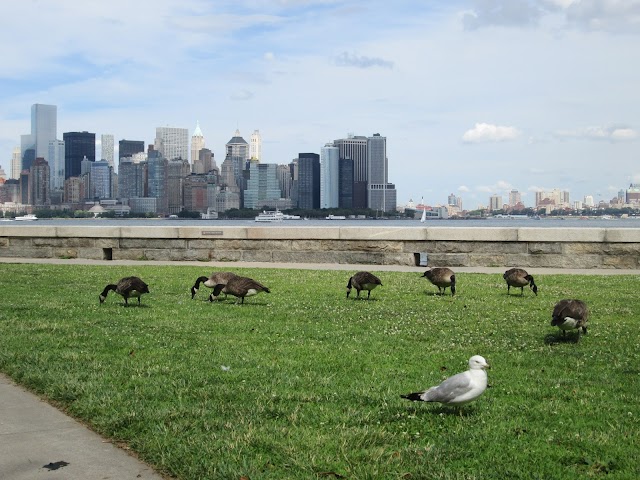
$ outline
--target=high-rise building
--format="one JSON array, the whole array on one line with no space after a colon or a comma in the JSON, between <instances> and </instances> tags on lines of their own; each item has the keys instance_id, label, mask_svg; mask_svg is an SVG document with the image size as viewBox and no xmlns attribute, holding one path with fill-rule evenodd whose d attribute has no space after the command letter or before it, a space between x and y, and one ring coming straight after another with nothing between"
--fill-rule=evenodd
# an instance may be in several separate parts
<instances>
[{"instance_id":1,"label":"high-rise building","mask_svg":"<svg viewBox=\"0 0 640 480\"><path fill-rule=\"evenodd\" d=\"M10 173L10 179L18 179L20 175L20 172L22 168L22 164L21 153L20 147L14 147L12 154Z\"/></svg>"},{"instance_id":2,"label":"high-rise building","mask_svg":"<svg viewBox=\"0 0 640 480\"><path fill-rule=\"evenodd\" d=\"M347 138L334 140L334 145L338 147L340 152L339 157L345 159L349 159L353 161L353 189L352 200L353 208L360 209L367 208L367 190L368 172L367 168L368 164L367 154L368 138L363 136L356 136L349 134Z\"/></svg>"},{"instance_id":3,"label":"high-rise building","mask_svg":"<svg viewBox=\"0 0 640 480\"><path fill-rule=\"evenodd\" d=\"M312 153L300 153L298 157L297 170L297 180L294 182L297 183L297 207L303 209L320 209L320 158L318 154Z\"/></svg>"},{"instance_id":4,"label":"high-rise building","mask_svg":"<svg viewBox=\"0 0 640 480\"><path fill-rule=\"evenodd\" d=\"M226 155L221 168L221 183L225 185L232 191L240 192L240 204L242 208L242 194L244 187L244 178L243 173L247 160L249 160L249 145L240 135L239 130L236 130L235 134L226 145Z\"/></svg>"},{"instance_id":5,"label":"high-rise building","mask_svg":"<svg viewBox=\"0 0 640 480\"><path fill-rule=\"evenodd\" d=\"M111 176L112 168L106 160L99 160L101 161L90 162L90 173L89 171L90 179L90 199L107 199L111 197Z\"/></svg>"},{"instance_id":6,"label":"high-rise building","mask_svg":"<svg viewBox=\"0 0 640 480\"><path fill-rule=\"evenodd\" d=\"M320 159L320 208L339 208L339 177L340 171L339 160L339 148L331 144L327 144L321 148Z\"/></svg>"},{"instance_id":7,"label":"high-rise building","mask_svg":"<svg viewBox=\"0 0 640 480\"><path fill-rule=\"evenodd\" d=\"M131 159L131 157L126 157L119 162L118 177L118 198L125 199L140 197L145 197L145 181L147 169L147 163L134 163Z\"/></svg>"},{"instance_id":8,"label":"high-rise building","mask_svg":"<svg viewBox=\"0 0 640 480\"><path fill-rule=\"evenodd\" d=\"M640 184L630 184L628 189L626 189L625 194L625 203L630 204L636 204L640 203ZM593 198L591 197L591 203L593 203ZM585 204L586 202L586 196L585 198Z\"/></svg>"},{"instance_id":9,"label":"high-rise building","mask_svg":"<svg viewBox=\"0 0 640 480\"><path fill-rule=\"evenodd\" d=\"M184 186L185 178L190 175L190 167L188 159L177 159L168 162L167 187L167 201L168 213L172 214L176 214L182 211L184 203Z\"/></svg>"},{"instance_id":10,"label":"high-rise building","mask_svg":"<svg viewBox=\"0 0 640 480\"><path fill-rule=\"evenodd\" d=\"M521 193L517 190L514 189L510 191L509 196L509 206L515 206L520 203L521 203Z\"/></svg>"},{"instance_id":11,"label":"high-rise building","mask_svg":"<svg viewBox=\"0 0 640 480\"><path fill-rule=\"evenodd\" d=\"M48 150L50 141L56 140L57 132L57 106L53 105L35 104L31 106L31 133L21 137L22 169L29 169L37 156L48 160Z\"/></svg>"},{"instance_id":12,"label":"high-rise building","mask_svg":"<svg viewBox=\"0 0 640 480\"><path fill-rule=\"evenodd\" d=\"M278 180L277 168L276 164L260 163L252 161L249 165L247 178L246 182L247 186L244 193L244 208L250 208L254 209L263 207L267 203L274 203L281 198L281 192Z\"/></svg>"},{"instance_id":13,"label":"high-rise building","mask_svg":"<svg viewBox=\"0 0 640 480\"><path fill-rule=\"evenodd\" d=\"M76 176L80 176L81 172L81 164L84 157L91 162L95 161L96 146L95 141L95 133L85 131L81 132L69 132L63 133L63 138L65 145L65 179Z\"/></svg>"},{"instance_id":14,"label":"high-rise building","mask_svg":"<svg viewBox=\"0 0 640 480\"><path fill-rule=\"evenodd\" d=\"M198 121L197 122L196 127L193 134L191 138L191 162L192 166L197 160L198 162L200 158L199 154L202 149L205 148L205 140Z\"/></svg>"},{"instance_id":15,"label":"high-rise building","mask_svg":"<svg viewBox=\"0 0 640 480\"><path fill-rule=\"evenodd\" d=\"M107 161L108 165L113 169L115 167L114 160L114 135L110 134L101 134L101 155L100 159Z\"/></svg>"},{"instance_id":16,"label":"high-rise building","mask_svg":"<svg viewBox=\"0 0 640 480\"><path fill-rule=\"evenodd\" d=\"M490 207L489 206L490 211L501 210L502 210L503 206L503 200L501 195L491 195L489 203Z\"/></svg>"},{"instance_id":17,"label":"high-rise building","mask_svg":"<svg viewBox=\"0 0 640 480\"><path fill-rule=\"evenodd\" d=\"M278 181L281 193L281 198L289 199L291 198L292 178L291 169L289 165L278 165L277 169Z\"/></svg>"},{"instance_id":18,"label":"high-rise building","mask_svg":"<svg viewBox=\"0 0 640 480\"><path fill-rule=\"evenodd\" d=\"M36 206L50 205L50 198L49 194L50 190L50 171L48 162L43 157L37 157L30 169L29 178L29 204Z\"/></svg>"},{"instance_id":19,"label":"high-rise building","mask_svg":"<svg viewBox=\"0 0 640 480\"><path fill-rule=\"evenodd\" d=\"M155 150L159 152L161 156L168 160L181 159L188 160L189 156L189 138L188 129L173 127L156 127L156 136L154 144Z\"/></svg>"},{"instance_id":20,"label":"high-rise building","mask_svg":"<svg viewBox=\"0 0 640 480\"><path fill-rule=\"evenodd\" d=\"M52 140L49 144L48 161L50 169L50 189L53 191L61 191L64 189L65 171L65 142L60 140Z\"/></svg>"},{"instance_id":21,"label":"high-rise building","mask_svg":"<svg viewBox=\"0 0 640 480\"><path fill-rule=\"evenodd\" d=\"M353 207L354 177L353 164L353 160L349 159L341 158L339 160L339 208L352 209Z\"/></svg>"},{"instance_id":22,"label":"high-rise building","mask_svg":"<svg viewBox=\"0 0 640 480\"><path fill-rule=\"evenodd\" d=\"M388 162L386 150L386 137L383 137L379 134L375 134L367 139L367 168L368 172L367 185L367 208L379 210L386 212L395 212L396 208L396 199L397 195L395 185L388 182Z\"/></svg>"},{"instance_id":23,"label":"high-rise building","mask_svg":"<svg viewBox=\"0 0 640 480\"><path fill-rule=\"evenodd\" d=\"M168 194L167 190L168 176L168 160L160 155L158 151L151 151L147 161L147 185L147 196L156 198L155 213L164 214L168 214Z\"/></svg>"},{"instance_id":24,"label":"high-rise building","mask_svg":"<svg viewBox=\"0 0 640 480\"><path fill-rule=\"evenodd\" d=\"M262 139L261 135L258 130L254 130L251 136L250 141L250 159L255 160L258 162L262 161Z\"/></svg>"},{"instance_id":25,"label":"high-rise building","mask_svg":"<svg viewBox=\"0 0 640 480\"><path fill-rule=\"evenodd\" d=\"M131 157L135 154L145 152L145 141L126 140L124 139L119 141L119 159L124 158Z\"/></svg>"}]
</instances>

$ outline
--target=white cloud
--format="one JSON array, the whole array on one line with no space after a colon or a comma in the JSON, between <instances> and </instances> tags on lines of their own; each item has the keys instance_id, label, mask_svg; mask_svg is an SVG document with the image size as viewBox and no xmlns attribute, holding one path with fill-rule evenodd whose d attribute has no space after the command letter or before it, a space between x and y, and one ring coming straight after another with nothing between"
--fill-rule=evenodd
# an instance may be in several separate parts
<instances>
[{"instance_id":1,"label":"white cloud","mask_svg":"<svg viewBox=\"0 0 640 480\"><path fill-rule=\"evenodd\" d=\"M471 191L470 188L464 185L462 185L458 187L458 191L461 192L469 192Z\"/></svg>"},{"instance_id":2,"label":"white cloud","mask_svg":"<svg viewBox=\"0 0 640 480\"><path fill-rule=\"evenodd\" d=\"M343 52L335 58L335 65L342 67L350 67L365 68L378 67L392 69L394 65L393 62L377 57L360 56Z\"/></svg>"},{"instance_id":3,"label":"white cloud","mask_svg":"<svg viewBox=\"0 0 640 480\"><path fill-rule=\"evenodd\" d=\"M476 123L474 128L465 132L462 138L463 142L468 143L476 143L499 142L513 140L520 136L519 130L514 127L493 125L485 123Z\"/></svg>"},{"instance_id":4,"label":"white cloud","mask_svg":"<svg viewBox=\"0 0 640 480\"><path fill-rule=\"evenodd\" d=\"M554 132L554 136L562 140L563 139L604 140L613 142L634 140L638 139L639 135L637 131L631 128L625 127L613 127L592 126L581 129L567 130L559 130Z\"/></svg>"}]
</instances>

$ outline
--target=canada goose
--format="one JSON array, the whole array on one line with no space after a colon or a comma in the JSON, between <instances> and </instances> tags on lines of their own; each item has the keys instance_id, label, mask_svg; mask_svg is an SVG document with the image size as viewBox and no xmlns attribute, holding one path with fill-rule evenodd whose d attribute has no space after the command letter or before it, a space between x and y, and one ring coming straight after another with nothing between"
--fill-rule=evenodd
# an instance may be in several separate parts
<instances>
[{"instance_id":1,"label":"canada goose","mask_svg":"<svg viewBox=\"0 0 640 480\"><path fill-rule=\"evenodd\" d=\"M504 273L503 276L507 284L508 288L508 295L511 287L521 287L521 295L523 295L523 287L529 285L531 290L532 290L536 296L538 289L534 282L533 276L529 275L524 269L518 268L511 268Z\"/></svg>"},{"instance_id":2,"label":"canada goose","mask_svg":"<svg viewBox=\"0 0 640 480\"><path fill-rule=\"evenodd\" d=\"M213 302L218 297L220 293L230 294L238 298L236 303L244 303L244 298L246 297L255 295L261 292L271 293L269 289L253 279L245 277L235 276L229 280L226 284L216 284L213 290L209 297L209 301Z\"/></svg>"},{"instance_id":3,"label":"canada goose","mask_svg":"<svg viewBox=\"0 0 640 480\"><path fill-rule=\"evenodd\" d=\"M134 276L129 277L125 277L121 279L115 284L110 284L105 287L99 297L100 303L103 303L106 298L109 291L114 291L125 299L125 305L128 305L128 297L138 297L138 304L140 304L140 298L142 294L149 293L148 285L138 277Z\"/></svg>"},{"instance_id":4,"label":"canada goose","mask_svg":"<svg viewBox=\"0 0 640 480\"><path fill-rule=\"evenodd\" d=\"M454 272L450 269L445 267L436 267L424 272L422 276L427 278L431 283L438 287L439 294L444 294L447 287L450 287L452 296L455 295L456 289L456 280Z\"/></svg>"},{"instance_id":5,"label":"canada goose","mask_svg":"<svg viewBox=\"0 0 640 480\"><path fill-rule=\"evenodd\" d=\"M204 283L204 286L213 289L216 285L221 284L225 284L232 278L236 277L236 274L229 272L214 272L208 277L202 276L197 278L195 283L193 287L191 287L191 299L193 299L198 291L201 283Z\"/></svg>"},{"instance_id":6,"label":"canada goose","mask_svg":"<svg viewBox=\"0 0 640 480\"><path fill-rule=\"evenodd\" d=\"M371 291L377 287L378 285L383 286L379 278L368 272L362 271L357 273L350 277L346 288L347 288L346 298L349 298L350 293L352 288L355 288L357 292L357 297L359 298L361 290L367 290L368 294L367 299L369 299Z\"/></svg>"},{"instance_id":7,"label":"canada goose","mask_svg":"<svg viewBox=\"0 0 640 480\"><path fill-rule=\"evenodd\" d=\"M406 395L401 395L402 398L414 401L437 402L450 406L461 406L474 400L480 396L487 388L487 374L485 370L491 367L481 355L474 355L469 360L469 370L455 375L448 378L438 385L430 388L426 391L413 393Z\"/></svg>"},{"instance_id":8,"label":"canada goose","mask_svg":"<svg viewBox=\"0 0 640 480\"><path fill-rule=\"evenodd\" d=\"M581 328L583 334L587 334L587 324L589 313L587 306L583 301L575 299L565 299L558 302L555 306L552 315L551 325L560 327L565 337L567 330L578 329L578 340Z\"/></svg>"}]
</instances>

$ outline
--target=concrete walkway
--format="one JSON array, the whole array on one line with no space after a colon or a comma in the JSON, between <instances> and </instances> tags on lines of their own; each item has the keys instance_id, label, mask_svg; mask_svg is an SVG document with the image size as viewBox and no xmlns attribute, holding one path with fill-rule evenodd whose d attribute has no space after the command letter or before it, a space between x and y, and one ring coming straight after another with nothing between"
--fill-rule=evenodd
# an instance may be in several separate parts
<instances>
[{"instance_id":1,"label":"concrete walkway","mask_svg":"<svg viewBox=\"0 0 640 480\"><path fill-rule=\"evenodd\" d=\"M153 469L104 439L83 425L67 416L29 392L14 383L4 375L0 374L0 478L4 480L32 480L36 479L57 480L160 480L164 478L153 471Z\"/></svg>"},{"instance_id":2,"label":"concrete walkway","mask_svg":"<svg viewBox=\"0 0 640 480\"><path fill-rule=\"evenodd\" d=\"M13 480L45 479L50 480L159 480L163 478L149 467L132 456L14 383L4 375L0 374L0 479ZM113 266L120 265L186 265L197 266L206 271L213 269L256 268L277 268L357 271L361 270L384 271L424 272L426 267L387 265L305 264L285 264L233 262L108 261L79 259L56 259L0 258L0 263L22 263ZM529 268L530 274L640 275L640 270L600 269L591 270L571 269ZM455 267L455 272L470 273L502 274L506 268L481 267L473 268Z\"/></svg>"}]
</instances>

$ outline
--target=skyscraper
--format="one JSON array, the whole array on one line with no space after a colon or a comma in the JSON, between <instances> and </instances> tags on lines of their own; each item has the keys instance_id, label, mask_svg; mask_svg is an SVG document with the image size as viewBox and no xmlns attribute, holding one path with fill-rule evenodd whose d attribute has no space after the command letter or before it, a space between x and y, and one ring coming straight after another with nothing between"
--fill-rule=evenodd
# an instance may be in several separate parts
<instances>
[{"instance_id":1,"label":"skyscraper","mask_svg":"<svg viewBox=\"0 0 640 480\"><path fill-rule=\"evenodd\" d=\"M181 159L188 160L189 150L189 140L188 129L173 127L156 127L156 136L154 144L155 150L159 151L161 156L168 160Z\"/></svg>"},{"instance_id":2,"label":"skyscraper","mask_svg":"<svg viewBox=\"0 0 640 480\"><path fill-rule=\"evenodd\" d=\"M10 179L17 179L19 178L22 167L21 152L20 147L15 147L12 152L11 166L10 171Z\"/></svg>"},{"instance_id":3,"label":"skyscraper","mask_svg":"<svg viewBox=\"0 0 640 480\"><path fill-rule=\"evenodd\" d=\"M193 134L191 138L191 157L190 161L193 169L193 164L200 159L199 153L205 146L205 140L202 132L200 128L199 122L197 122L196 127Z\"/></svg>"},{"instance_id":4,"label":"skyscraper","mask_svg":"<svg viewBox=\"0 0 640 480\"><path fill-rule=\"evenodd\" d=\"M50 189L56 191L61 191L64 189L65 171L65 145L64 141L58 140L52 140L49 144L48 161L50 169Z\"/></svg>"},{"instance_id":5,"label":"skyscraper","mask_svg":"<svg viewBox=\"0 0 640 480\"><path fill-rule=\"evenodd\" d=\"M36 157L39 157L48 160L49 146L50 141L56 140L57 132L57 106L53 105L35 104L31 106L31 133L21 137L22 169L29 169Z\"/></svg>"},{"instance_id":6,"label":"skyscraper","mask_svg":"<svg viewBox=\"0 0 640 480\"><path fill-rule=\"evenodd\" d=\"M124 139L119 141L119 159L124 158L131 157L135 154L145 152L145 141L126 140Z\"/></svg>"},{"instance_id":7,"label":"skyscraper","mask_svg":"<svg viewBox=\"0 0 640 480\"><path fill-rule=\"evenodd\" d=\"M261 208L268 201L274 202L281 198L281 192L278 180L278 174L277 165L265 163L261 164L257 162L250 162L248 170L247 187L244 193L244 208Z\"/></svg>"},{"instance_id":8,"label":"skyscraper","mask_svg":"<svg viewBox=\"0 0 640 480\"><path fill-rule=\"evenodd\" d=\"M518 190L512 189L509 194L509 206L515 206L520 203L521 203L521 194Z\"/></svg>"},{"instance_id":9,"label":"skyscraper","mask_svg":"<svg viewBox=\"0 0 640 480\"><path fill-rule=\"evenodd\" d=\"M107 161L108 165L112 168L114 168L114 136L110 134L101 134L101 154L100 159Z\"/></svg>"},{"instance_id":10,"label":"skyscraper","mask_svg":"<svg viewBox=\"0 0 640 480\"><path fill-rule=\"evenodd\" d=\"M354 175L353 170L353 160L344 158L339 158L339 208L352 209L353 207Z\"/></svg>"},{"instance_id":11,"label":"skyscraper","mask_svg":"<svg viewBox=\"0 0 640 480\"><path fill-rule=\"evenodd\" d=\"M250 159L255 160L259 162L262 160L262 138L258 130L254 130L251 136L250 141Z\"/></svg>"},{"instance_id":12,"label":"skyscraper","mask_svg":"<svg viewBox=\"0 0 640 480\"><path fill-rule=\"evenodd\" d=\"M106 160L101 160L90 163L90 188L91 190L89 198L94 199L108 199L111 195L111 174L112 168Z\"/></svg>"},{"instance_id":13,"label":"skyscraper","mask_svg":"<svg viewBox=\"0 0 640 480\"><path fill-rule=\"evenodd\" d=\"M297 194L297 207L303 209L320 209L320 158L318 154L312 153L300 153L298 157Z\"/></svg>"},{"instance_id":14,"label":"skyscraper","mask_svg":"<svg viewBox=\"0 0 640 480\"><path fill-rule=\"evenodd\" d=\"M37 157L30 169L29 178L29 203L35 206L41 206L50 204L49 194L50 190L50 179L49 177L50 171L48 163L43 157Z\"/></svg>"},{"instance_id":15,"label":"skyscraper","mask_svg":"<svg viewBox=\"0 0 640 480\"><path fill-rule=\"evenodd\" d=\"M379 134L375 134L367 139L367 168L368 172L367 183L367 206L371 209L380 210L384 212L394 212L396 209L396 194L395 185L388 182L388 162L386 148L386 137L383 137Z\"/></svg>"},{"instance_id":16,"label":"skyscraper","mask_svg":"<svg viewBox=\"0 0 640 480\"><path fill-rule=\"evenodd\" d=\"M367 149L368 141L367 137L349 134L348 138L334 140L334 145L338 147L340 152L339 157L343 159L350 159L353 163L353 181L352 204L353 208L360 209L367 208L367 184L368 180L367 157Z\"/></svg>"},{"instance_id":17,"label":"skyscraper","mask_svg":"<svg viewBox=\"0 0 640 480\"><path fill-rule=\"evenodd\" d=\"M246 162L249 158L249 145L240 135L238 129L226 145L226 155L221 168L221 182L232 188L237 186L241 191L244 187L243 172Z\"/></svg>"},{"instance_id":18,"label":"skyscraper","mask_svg":"<svg viewBox=\"0 0 640 480\"><path fill-rule=\"evenodd\" d=\"M84 157L91 162L95 161L95 154L96 150L95 139L95 133L84 131L82 132L69 132L63 133L63 138L65 145L65 179L72 177L80 176L81 172L81 164Z\"/></svg>"},{"instance_id":19,"label":"skyscraper","mask_svg":"<svg viewBox=\"0 0 640 480\"><path fill-rule=\"evenodd\" d=\"M339 165L339 148L331 144L327 144L321 148L320 159L320 208L339 208L339 176L340 172Z\"/></svg>"}]
</instances>

